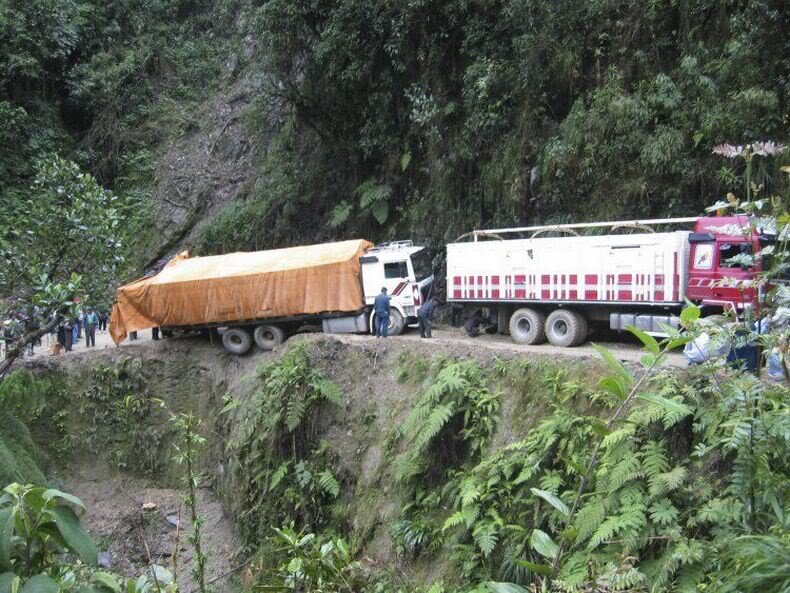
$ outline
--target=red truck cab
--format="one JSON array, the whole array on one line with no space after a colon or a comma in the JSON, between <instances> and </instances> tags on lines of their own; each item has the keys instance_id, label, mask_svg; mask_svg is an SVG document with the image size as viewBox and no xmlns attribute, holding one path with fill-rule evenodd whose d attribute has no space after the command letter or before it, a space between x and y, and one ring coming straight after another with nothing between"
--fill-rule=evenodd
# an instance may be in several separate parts
<instances>
[{"instance_id":1,"label":"red truck cab","mask_svg":"<svg viewBox=\"0 0 790 593\"><path fill-rule=\"evenodd\" d=\"M752 267L728 261L740 254L755 255L760 249L759 235L753 231L747 216L736 216L702 217L695 224L694 232L688 237L690 242L687 290L686 295L689 300L704 306L726 309L734 308L736 312L757 305L757 290L753 282L760 263L756 261Z\"/></svg>"}]
</instances>

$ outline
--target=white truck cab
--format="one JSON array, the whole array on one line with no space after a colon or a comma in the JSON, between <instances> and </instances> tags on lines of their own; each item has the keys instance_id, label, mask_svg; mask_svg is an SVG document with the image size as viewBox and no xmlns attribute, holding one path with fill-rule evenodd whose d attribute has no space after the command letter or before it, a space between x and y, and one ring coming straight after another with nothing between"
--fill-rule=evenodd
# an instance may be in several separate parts
<instances>
[{"instance_id":1,"label":"white truck cab","mask_svg":"<svg viewBox=\"0 0 790 593\"><path fill-rule=\"evenodd\" d=\"M382 287L386 287L391 300L391 310L389 331L390 335L398 335L406 325L414 325L417 321L417 309L432 293L434 280L430 256L424 247L413 245L412 241L395 241L377 245L360 258L363 288L366 305L372 306L375 298L381 291ZM369 322L372 332L373 322L373 314L371 313Z\"/></svg>"}]
</instances>

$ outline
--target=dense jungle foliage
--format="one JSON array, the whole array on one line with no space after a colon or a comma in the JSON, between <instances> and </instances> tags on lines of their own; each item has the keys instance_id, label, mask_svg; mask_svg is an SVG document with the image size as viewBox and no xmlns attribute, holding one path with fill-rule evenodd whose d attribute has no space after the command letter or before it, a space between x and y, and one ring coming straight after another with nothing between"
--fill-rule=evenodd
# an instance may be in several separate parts
<instances>
[{"instance_id":1,"label":"dense jungle foliage","mask_svg":"<svg viewBox=\"0 0 790 593\"><path fill-rule=\"evenodd\" d=\"M375 240L409 236L436 247L473 227L535 222L695 214L742 185L748 169L749 213L765 215L770 195L783 243L774 253L786 273L787 178L778 172L787 159L719 159L710 150L720 142L787 141L790 72L789 14L783 1L460 0L395 2L352 0L41 0L0 2L0 309L37 304L47 314L72 312L75 295L100 304L116 279L134 274L157 252L156 222L162 208L158 172L175 141L210 135L206 106L235 86L252 95L243 115L245 135L266 138L253 154L253 174L240 198L204 224L190 241L204 253L362 235ZM375 566L363 553L373 530L354 527L370 499L357 499L360 477L344 472L337 454L324 438L329 425L348 411L342 390L304 348L294 348L258 371L255 394L244 405L230 395L207 429L192 414L161 423L169 413L154 396L136 362L96 367L84 386L69 390L17 373L0 385L0 592L120 591L124 581L96 569L94 547L79 526L80 500L47 488L46 461L35 443L37 430L45 430L48 457L103 453L117 469L151 475L164 471L175 440L193 513L204 436L215 429L230 437L223 452L236 490L239 527L257 586L261 591L519 593L524 591L777 592L790 588L788 524L790 437L787 386L711 364L680 375L653 373L665 347L644 336L645 366L634 373L603 352L611 373L592 385L556 366L507 361L405 358L394 372L415 397L399 423L382 436L386 449L377 488L395 494L390 533L398 566ZM766 351L787 356L787 289L771 312L782 310L782 330L763 339ZM124 582L129 593L161 590L155 568L150 575ZM524 431L500 434L506 413L515 415ZM204 571L199 532L192 536L198 575ZM694 335L694 313L683 322Z\"/></svg>"},{"instance_id":2,"label":"dense jungle foliage","mask_svg":"<svg viewBox=\"0 0 790 593\"><path fill-rule=\"evenodd\" d=\"M204 229L196 241L204 253L361 234L375 240L407 235L436 245L480 225L697 213L736 184L740 169L724 167L709 154L716 143L787 138L790 79L789 17L782 0L676 2L672 0L643 2L573 0L559 5L543 0L489 0L440 2L286 1L135 0L131 2L56 0L26 3L3 0L0 4L0 190L4 205L28 191L37 159L54 151L78 163L130 203L126 227L140 261L156 241L150 222L156 211L149 207L159 161L172 140L206 134L199 108L243 77L258 81L244 119L247 134L254 138L274 127L275 133L256 155L254 177L244 195ZM778 182L771 166L755 173L769 186Z\"/></svg>"}]
</instances>

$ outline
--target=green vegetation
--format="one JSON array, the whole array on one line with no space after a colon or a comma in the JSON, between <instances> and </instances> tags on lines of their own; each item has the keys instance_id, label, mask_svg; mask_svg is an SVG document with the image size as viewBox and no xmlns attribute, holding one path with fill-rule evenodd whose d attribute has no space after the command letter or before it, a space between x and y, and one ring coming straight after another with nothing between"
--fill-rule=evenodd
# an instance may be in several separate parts
<instances>
[{"instance_id":1,"label":"green vegetation","mask_svg":"<svg viewBox=\"0 0 790 593\"><path fill-rule=\"evenodd\" d=\"M184 475L182 481L184 489L183 501L189 510L192 528L188 539L194 550L192 573L193 578L197 581L200 593L207 593L206 576L206 565L207 557L204 551L201 533L204 519L198 514L196 493L200 483L200 475L197 469L200 449L205 445L205 438L200 435L201 421L191 413L186 414L182 413L172 418L177 435L175 446L177 455L175 459L184 469Z\"/></svg>"},{"instance_id":2,"label":"green vegetation","mask_svg":"<svg viewBox=\"0 0 790 593\"><path fill-rule=\"evenodd\" d=\"M634 3L580 0L558 4L545 0L386 3L351 0L297 3L275 0L243 9L262 45L257 62L251 65L276 79L249 119L253 134L268 129L266 115L273 105L287 104L288 116L262 163L263 181L244 204L246 233L229 224L234 206L207 228L200 244L204 252L273 245L309 239L360 234L376 240L408 235L438 246L475 227L542 221L573 221L695 214L717 196L738 187L743 168L723 166L710 152L717 143L786 138L788 79L787 43L783 31L783 4L778 0L724 4L715 1ZM782 182L772 166L761 166L752 179L768 188Z\"/></svg>"},{"instance_id":3,"label":"green vegetation","mask_svg":"<svg viewBox=\"0 0 790 593\"><path fill-rule=\"evenodd\" d=\"M82 298L82 305L94 306L103 300L124 258L121 249L122 234L119 227L123 219L118 198L100 186L92 176L82 172L77 165L56 156L39 162L35 179L28 195L4 201L0 213L0 255L4 259L0 273L0 316L25 314L28 319L27 327L19 327L21 336L0 363L0 381L8 371L12 363L28 344L53 329L61 318L73 313L77 300Z\"/></svg>"},{"instance_id":4,"label":"green vegetation","mask_svg":"<svg viewBox=\"0 0 790 593\"><path fill-rule=\"evenodd\" d=\"M327 446L319 441L318 436L324 416L343 403L342 391L311 363L309 349L301 345L289 349L278 361L261 366L258 371L259 387L247 405L240 409L240 424L230 445L233 456L235 477L242 494L242 509L245 519L240 526L242 534L250 543L270 536L272 524L281 525L284 518L296 519L300 525L314 529L325 525L329 520L328 506L340 495L341 486L332 467L332 457Z\"/></svg>"},{"instance_id":5,"label":"green vegetation","mask_svg":"<svg viewBox=\"0 0 790 593\"><path fill-rule=\"evenodd\" d=\"M31 438L28 428L24 423L4 409L0 409L0 488L14 482L45 484L45 478L39 463L39 458L36 447Z\"/></svg>"}]
</instances>

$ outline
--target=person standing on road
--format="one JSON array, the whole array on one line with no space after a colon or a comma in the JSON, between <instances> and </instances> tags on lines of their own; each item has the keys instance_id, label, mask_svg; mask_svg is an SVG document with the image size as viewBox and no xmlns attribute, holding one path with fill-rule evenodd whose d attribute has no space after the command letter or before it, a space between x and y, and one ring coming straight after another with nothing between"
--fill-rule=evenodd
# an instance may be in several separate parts
<instances>
[{"instance_id":1,"label":"person standing on road","mask_svg":"<svg viewBox=\"0 0 790 593\"><path fill-rule=\"evenodd\" d=\"M74 324L72 319L66 319L64 323L64 328L65 340L64 344L66 353L72 351L74 332Z\"/></svg>"},{"instance_id":2,"label":"person standing on road","mask_svg":"<svg viewBox=\"0 0 790 593\"><path fill-rule=\"evenodd\" d=\"M435 297L431 296L420 308L418 312L418 316L421 338L432 338L432 320L435 312L436 302Z\"/></svg>"},{"instance_id":3,"label":"person standing on road","mask_svg":"<svg viewBox=\"0 0 790 593\"><path fill-rule=\"evenodd\" d=\"M57 326L56 330L57 332L57 342L58 346L57 353L59 353L61 349L65 350L66 342L66 331L65 327L64 322L61 321Z\"/></svg>"},{"instance_id":4,"label":"person standing on road","mask_svg":"<svg viewBox=\"0 0 790 593\"><path fill-rule=\"evenodd\" d=\"M387 294L387 287L382 287L380 294L376 296L374 303L375 321L374 325L376 338L388 338L388 329L390 318L390 298Z\"/></svg>"},{"instance_id":5,"label":"person standing on road","mask_svg":"<svg viewBox=\"0 0 790 593\"><path fill-rule=\"evenodd\" d=\"M95 347L96 343L95 338L97 326L99 322L98 317L94 310L90 310L84 318L86 339L86 347Z\"/></svg>"}]
</instances>

